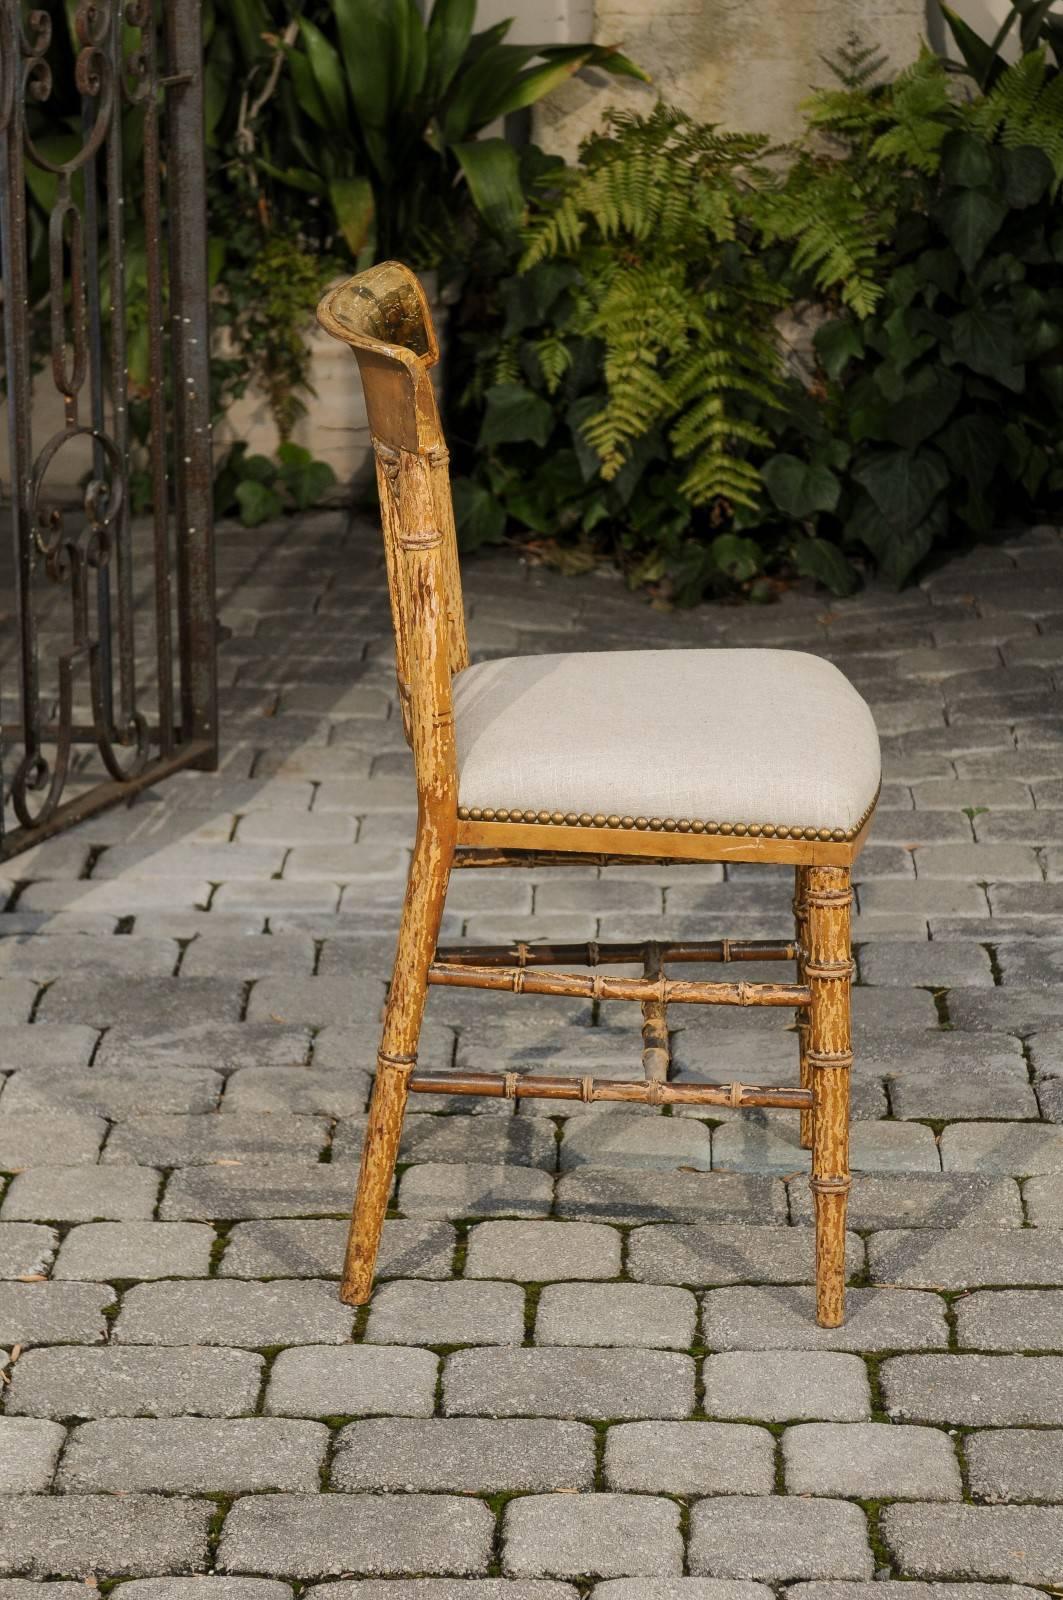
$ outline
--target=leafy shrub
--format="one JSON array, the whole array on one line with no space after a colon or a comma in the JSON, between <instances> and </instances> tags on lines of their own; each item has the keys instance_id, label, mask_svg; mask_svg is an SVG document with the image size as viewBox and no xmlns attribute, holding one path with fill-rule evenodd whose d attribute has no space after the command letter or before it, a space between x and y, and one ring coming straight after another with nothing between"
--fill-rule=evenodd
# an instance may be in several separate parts
<instances>
[{"instance_id":1,"label":"leafy shrub","mask_svg":"<svg viewBox=\"0 0 1063 1600\"><path fill-rule=\"evenodd\" d=\"M496 295L497 315L486 337L474 339L465 415L477 419L481 459L457 493L460 526L467 543L500 536L514 524L542 535L612 547L635 582L662 578L680 600L739 584L763 593L764 577L797 569L845 593L868 562L899 583L935 551L988 535L1003 522L1045 513L1063 496L1063 291L1062 287L1063 78L1037 46L980 92L957 93L947 65L928 54L890 83L876 83L872 53L852 48L839 64L837 86L817 93L807 106L807 134L781 167L760 138L725 135L660 107L650 118L618 117L584 146L575 172L548 175L548 189L532 201L523 259ZM811 381L801 385L784 364L774 318L788 306L817 322Z\"/></svg>"},{"instance_id":2,"label":"leafy shrub","mask_svg":"<svg viewBox=\"0 0 1063 1600\"><path fill-rule=\"evenodd\" d=\"M247 443L240 441L233 445L221 462L214 481L214 512L217 518L237 514L244 526L253 527L292 511L306 510L318 503L336 482L334 471L329 464L313 458L309 450L290 442L281 443L274 461L259 454L249 455Z\"/></svg>"}]
</instances>

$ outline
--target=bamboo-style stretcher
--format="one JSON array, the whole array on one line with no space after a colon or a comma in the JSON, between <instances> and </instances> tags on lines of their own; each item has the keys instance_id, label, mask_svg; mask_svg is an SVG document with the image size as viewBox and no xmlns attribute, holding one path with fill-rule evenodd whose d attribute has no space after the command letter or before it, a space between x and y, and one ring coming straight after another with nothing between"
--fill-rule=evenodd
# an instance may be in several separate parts
<instances>
[{"instance_id":1,"label":"bamboo-style stretcher","mask_svg":"<svg viewBox=\"0 0 1063 1600\"><path fill-rule=\"evenodd\" d=\"M421 287L409 270L391 262L371 269L327 294L317 313L324 328L351 346L359 362L375 449L402 716L414 757L418 794L418 820L340 1294L345 1303L362 1305L370 1296L382 1225L391 1193L404 1113L409 1093L688 1106L781 1107L799 1111L801 1145L810 1149L815 1220L817 1320L829 1328L843 1321L851 1033L850 868L866 837L875 800L853 828L804 827L466 806L460 804L452 679L469 665L446 452L428 370L438 358L435 334ZM731 940L436 948L450 873L457 869L686 861L788 863L795 871L793 940ZM642 1080L627 1081L534 1072L423 1071L417 1068L417 1045L428 986L465 987L516 994L544 994L637 1004L642 1016ZM796 1012L798 1083L791 1087L672 1081L667 1009L671 1005L771 1006ZM711 981L673 976L673 969L694 963L736 966L752 961L794 962L795 983ZM603 969L641 966L641 976Z\"/></svg>"}]
</instances>

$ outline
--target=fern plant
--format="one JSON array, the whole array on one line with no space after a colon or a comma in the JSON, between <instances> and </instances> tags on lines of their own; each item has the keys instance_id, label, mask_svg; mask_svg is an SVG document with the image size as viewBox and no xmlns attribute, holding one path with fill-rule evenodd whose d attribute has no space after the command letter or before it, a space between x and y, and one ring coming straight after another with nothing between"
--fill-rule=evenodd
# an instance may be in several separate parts
<instances>
[{"instance_id":1,"label":"fern plant","mask_svg":"<svg viewBox=\"0 0 1063 1600\"><path fill-rule=\"evenodd\" d=\"M534 215L526 231L522 271L553 260L579 263L568 332L602 345L605 393L602 404L582 420L582 437L598 457L603 480L614 481L631 457L634 444L660 426L674 455L687 466L679 490L697 508L723 498L732 505L756 506L761 481L751 453L771 444L763 410L781 406L781 373L773 323L787 296L751 247L752 235L745 215L749 193L763 178L758 165L768 145L763 137L726 134L661 105L648 115L613 113L604 132L583 145L579 166L563 173L548 204Z\"/></svg>"}]
</instances>

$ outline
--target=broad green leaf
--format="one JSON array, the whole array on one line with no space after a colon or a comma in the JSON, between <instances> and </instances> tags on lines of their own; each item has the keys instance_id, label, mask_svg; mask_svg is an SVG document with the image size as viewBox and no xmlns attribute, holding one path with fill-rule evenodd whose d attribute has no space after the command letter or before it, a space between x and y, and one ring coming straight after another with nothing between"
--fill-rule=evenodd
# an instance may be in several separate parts
<instances>
[{"instance_id":1,"label":"broad green leaf","mask_svg":"<svg viewBox=\"0 0 1063 1600\"><path fill-rule=\"evenodd\" d=\"M323 196L327 193L328 184L319 174L308 169L291 167L280 169L268 162L260 160L257 165L263 172L289 187L308 193Z\"/></svg>"},{"instance_id":2,"label":"broad green leaf","mask_svg":"<svg viewBox=\"0 0 1063 1600\"><path fill-rule=\"evenodd\" d=\"M960 188L981 188L991 184L995 176L994 153L984 140L969 132L957 129L948 134L941 147L941 173L946 183Z\"/></svg>"},{"instance_id":3,"label":"broad green leaf","mask_svg":"<svg viewBox=\"0 0 1063 1600\"><path fill-rule=\"evenodd\" d=\"M491 231L503 237L514 235L520 226L524 208L524 198L519 178L519 161L515 149L503 138L495 138L456 144L453 149L463 171L474 205Z\"/></svg>"},{"instance_id":4,"label":"broad green leaf","mask_svg":"<svg viewBox=\"0 0 1063 1600\"><path fill-rule=\"evenodd\" d=\"M487 487L470 478L460 477L453 480L452 493L457 533L460 546L463 550L474 550L485 544L501 542L505 532L506 516L504 508Z\"/></svg>"},{"instance_id":5,"label":"broad green leaf","mask_svg":"<svg viewBox=\"0 0 1063 1600\"><path fill-rule=\"evenodd\" d=\"M988 484L1000 459L1001 451L1001 435L999 427L986 414L971 412L957 418L941 431L935 442L944 454L958 480L980 488Z\"/></svg>"},{"instance_id":6,"label":"broad green leaf","mask_svg":"<svg viewBox=\"0 0 1063 1600\"><path fill-rule=\"evenodd\" d=\"M885 579L900 587L932 549L936 541L944 537L948 530L949 522L948 506L944 500L939 500L922 520L906 531L894 528L884 516L880 522L871 517L864 525L862 539L875 557L881 574Z\"/></svg>"},{"instance_id":7,"label":"broad green leaf","mask_svg":"<svg viewBox=\"0 0 1063 1600\"><path fill-rule=\"evenodd\" d=\"M406 0L408 14L406 22L406 64L400 99L397 103L404 109L410 106L421 92L426 79L428 42L425 28L416 0Z\"/></svg>"},{"instance_id":8,"label":"broad green leaf","mask_svg":"<svg viewBox=\"0 0 1063 1600\"><path fill-rule=\"evenodd\" d=\"M235 36L244 62L244 71L266 54L267 49L263 37L273 27L265 0L223 0L224 12Z\"/></svg>"},{"instance_id":9,"label":"broad green leaf","mask_svg":"<svg viewBox=\"0 0 1063 1600\"><path fill-rule=\"evenodd\" d=\"M914 449L936 433L947 422L960 400L963 386L959 374L935 362L928 362L908 379L888 415L885 432L892 441L907 449Z\"/></svg>"},{"instance_id":10,"label":"broad green leaf","mask_svg":"<svg viewBox=\"0 0 1063 1600\"><path fill-rule=\"evenodd\" d=\"M812 578L826 587L835 595L843 596L852 593L857 584L857 574L839 547L822 538L806 537L799 540L795 547L794 554L795 565L801 574Z\"/></svg>"},{"instance_id":11,"label":"broad green leaf","mask_svg":"<svg viewBox=\"0 0 1063 1600\"><path fill-rule=\"evenodd\" d=\"M1004 193L1009 205L1018 209L1023 209L1036 203L1046 194L1054 179L1054 169L1050 160L1043 150L1034 146L1019 146L1001 151L1004 173Z\"/></svg>"},{"instance_id":12,"label":"broad green leaf","mask_svg":"<svg viewBox=\"0 0 1063 1600\"><path fill-rule=\"evenodd\" d=\"M507 338L544 322L551 313L556 321L556 309L558 299L579 277L578 268L572 263L549 259L538 264L527 272L504 279L498 287L505 315L502 335Z\"/></svg>"},{"instance_id":13,"label":"broad green leaf","mask_svg":"<svg viewBox=\"0 0 1063 1600\"><path fill-rule=\"evenodd\" d=\"M890 537L907 534L923 522L936 499L948 487L949 473L945 459L934 449L911 450L876 450L853 470L852 477L867 490L882 516Z\"/></svg>"},{"instance_id":14,"label":"broad green leaf","mask_svg":"<svg viewBox=\"0 0 1063 1600\"><path fill-rule=\"evenodd\" d=\"M952 346L957 357L973 371L994 379L1015 392L1020 392L1024 384L1024 370L1019 360L1020 346L1015 320L1010 310L1003 307L991 311L978 303L958 313L952 322Z\"/></svg>"},{"instance_id":15,"label":"broad green leaf","mask_svg":"<svg viewBox=\"0 0 1063 1600\"><path fill-rule=\"evenodd\" d=\"M989 85L997 58L991 46L975 32L972 27L950 7L942 4L941 9L952 36L971 75L983 90Z\"/></svg>"},{"instance_id":16,"label":"broad green leaf","mask_svg":"<svg viewBox=\"0 0 1063 1600\"><path fill-rule=\"evenodd\" d=\"M762 476L774 503L785 514L801 520L819 511L832 511L836 508L841 490L841 484L830 468L824 465L812 465L793 455L782 453L772 456L762 468Z\"/></svg>"},{"instance_id":17,"label":"broad green leaf","mask_svg":"<svg viewBox=\"0 0 1063 1600\"><path fill-rule=\"evenodd\" d=\"M404 0L331 0L350 94L362 123L376 129L382 128L395 104L395 96L405 78L404 30L407 19Z\"/></svg>"},{"instance_id":18,"label":"broad green leaf","mask_svg":"<svg viewBox=\"0 0 1063 1600\"><path fill-rule=\"evenodd\" d=\"M855 359L863 354L864 346L862 333L859 324L846 320L836 320L820 325L814 336L813 343L820 362L828 377L836 381L841 375L851 359Z\"/></svg>"},{"instance_id":19,"label":"broad green leaf","mask_svg":"<svg viewBox=\"0 0 1063 1600\"><path fill-rule=\"evenodd\" d=\"M476 0L436 0L427 26L428 60L428 81L432 98L436 99L448 89L463 58L470 39L476 10Z\"/></svg>"},{"instance_id":20,"label":"broad green leaf","mask_svg":"<svg viewBox=\"0 0 1063 1600\"><path fill-rule=\"evenodd\" d=\"M368 241L374 220L374 200L372 187L368 179L364 177L334 179L328 186L328 192L340 231L352 255L357 257Z\"/></svg>"},{"instance_id":21,"label":"broad green leaf","mask_svg":"<svg viewBox=\"0 0 1063 1600\"><path fill-rule=\"evenodd\" d=\"M722 533L713 539L709 547L713 564L716 569L736 582L743 582L755 576L762 567L762 552L760 546L753 540L734 533Z\"/></svg>"},{"instance_id":22,"label":"broad green leaf","mask_svg":"<svg viewBox=\"0 0 1063 1600\"><path fill-rule=\"evenodd\" d=\"M995 195L980 189L965 189L945 195L937 209L937 214L946 235L967 271L972 272L982 257L990 241L999 229L1007 214L1007 204Z\"/></svg>"},{"instance_id":23,"label":"broad green leaf","mask_svg":"<svg viewBox=\"0 0 1063 1600\"><path fill-rule=\"evenodd\" d=\"M299 24L308 60L332 130L336 132L346 131L349 119L349 111L343 69L339 56L330 42L317 26L305 17L300 17Z\"/></svg>"},{"instance_id":24,"label":"broad green leaf","mask_svg":"<svg viewBox=\"0 0 1063 1600\"><path fill-rule=\"evenodd\" d=\"M482 448L505 443L530 441L541 447L545 445L553 428L554 413L548 402L523 385L517 384L498 384L487 389L485 411L478 442Z\"/></svg>"},{"instance_id":25,"label":"broad green leaf","mask_svg":"<svg viewBox=\"0 0 1063 1600\"><path fill-rule=\"evenodd\" d=\"M244 526L253 527L280 516L283 512L284 503L280 494L269 485L255 479L245 479L236 486L235 498L240 508L240 519Z\"/></svg>"},{"instance_id":26,"label":"broad green leaf","mask_svg":"<svg viewBox=\"0 0 1063 1600\"><path fill-rule=\"evenodd\" d=\"M541 53L538 46L491 43L475 58L467 51L465 64L455 80L452 92L439 120L444 143L463 140L500 114L495 108L511 90L522 69Z\"/></svg>"},{"instance_id":27,"label":"broad green leaf","mask_svg":"<svg viewBox=\"0 0 1063 1600\"><path fill-rule=\"evenodd\" d=\"M308 57L297 50L287 52L287 61L299 109L309 117L320 128L331 131L333 125L328 106L318 86L316 77Z\"/></svg>"}]
</instances>

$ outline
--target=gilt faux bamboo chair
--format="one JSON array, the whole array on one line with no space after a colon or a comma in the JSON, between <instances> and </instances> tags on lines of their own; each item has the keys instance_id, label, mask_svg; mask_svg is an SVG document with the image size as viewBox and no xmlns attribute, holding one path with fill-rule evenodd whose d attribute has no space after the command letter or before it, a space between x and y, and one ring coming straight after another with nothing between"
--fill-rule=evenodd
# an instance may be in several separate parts
<instances>
[{"instance_id":1,"label":"gilt faux bamboo chair","mask_svg":"<svg viewBox=\"0 0 1063 1600\"><path fill-rule=\"evenodd\" d=\"M502 659L469 666L445 444L429 373L439 354L429 310L417 277L402 265L385 262L327 293L317 312L323 328L352 347L359 364L375 452L402 717L415 762L418 818L341 1289L342 1300L357 1306L369 1298L409 1092L800 1110L800 1143L812 1151L817 1322L830 1328L843 1322L851 1034L850 868L866 837L880 782L878 741L869 708L833 664L801 652L751 649L608 652ZM456 868L589 862L785 862L795 868L793 941L727 940L668 944L436 949L450 873ZM417 1071L418 1040L428 984L633 1001L642 1005L643 1080L629 1082L528 1073ZM668 1003L778 1006L797 1010L799 1084L787 1088L669 1081ZM795 960L795 983L682 981L666 975L673 963ZM596 967L639 962L642 977L604 976ZM590 968L590 973L543 970L556 960Z\"/></svg>"}]
</instances>

